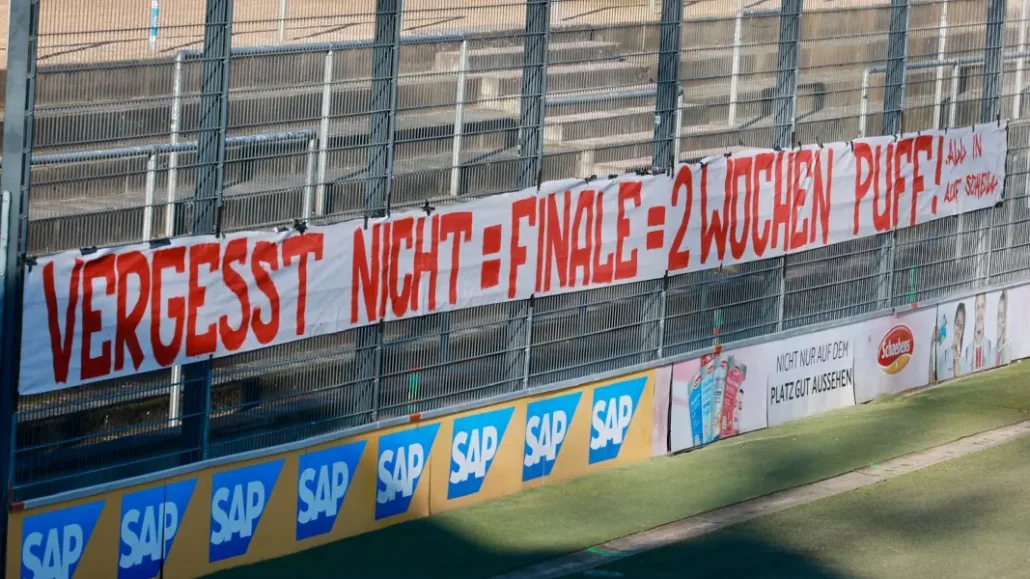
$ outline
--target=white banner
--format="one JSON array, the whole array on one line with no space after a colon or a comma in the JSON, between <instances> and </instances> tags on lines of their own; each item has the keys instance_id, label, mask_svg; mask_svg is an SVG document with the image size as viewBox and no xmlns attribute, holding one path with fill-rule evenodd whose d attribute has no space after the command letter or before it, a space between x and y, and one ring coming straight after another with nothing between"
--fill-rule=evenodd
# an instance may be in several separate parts
<instances>
[{"instance_id":1,"label":"white banner","mask_svg":"<svg viewBox=\"0 0 1030 579\"><path fill-rule=\"evenodd\" d=\"M857 403L864 403L884 394L895 394L927 385L930 380L934 349L936 308L927 308L907 313L879 318L861 324L856 328L855 377L855 395Z\"/></svg>"},{"instance_id":2,"label":"white banner","mask_svg":"<svg viewBox=\"0 0 1030 579\"><path fill-rule=\"evenodd\" d=\"M395 214L385 219L309 227L303 232L256 232L175 239L164 245L141 244L86 253L71 251L39 259L26 276L20 393L34 394L251 350L374 323L457 309L641 281L804 251L991 206L1001 199L1007 145L1005 125L991 124L971 128L807 147L789 151L756 151L678 167L674 176L623 176L613 180L547 182L540 188L423 211Z\"/></svg>"},{"instance_id":3,"label":"white banner","mask_svg":"<svg viewBox=\"0 0 1030 579\"><path fill-rule=\"evenodd\" d=\"M854 383L854 325L843 328L825 331L768 344L766 354L775 360L773 369L768 376L768 425L773 426L855 404Z\"/></svg>"},{"instance_id":4,"label":"white banner","mask_svg":"<svg viewBox=\"0 0 1030 579\"><path fill-rule=\"evenodd\" d=\"M1030 309L1030 287L1023 286L1008 290L981 294L962 300L939 305L934 332L936 339L931 368L931 383L942 381L1006 365L1014 361L1030 355L1025 331L1018 331L1026 326Z\"/></svg>"}]
</instances>

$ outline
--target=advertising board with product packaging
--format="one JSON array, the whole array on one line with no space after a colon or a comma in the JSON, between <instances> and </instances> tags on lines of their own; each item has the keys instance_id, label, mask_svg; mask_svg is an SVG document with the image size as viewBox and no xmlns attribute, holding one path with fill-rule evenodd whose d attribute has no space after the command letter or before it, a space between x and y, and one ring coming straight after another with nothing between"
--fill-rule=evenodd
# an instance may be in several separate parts
<instances>
[{"instance_id":1,"label":"advertising board with product packaging","mask_svg":"<svg viewBox=\"0 0 1030 579\"><path fill-rule=\"evenodd\" d=\"M1029 339L1022 332L1009 330L1015 328L1026 327L1030 310L1030 291L1027 286L979 294L972 297L938 305L934 335L935 341L930 369L929 383L935 383L1009 364L1013 361L1030 356Z\"/></svg>"},{"instance_id":2,"label":"advertising board with product packaging","mask_svg":"<svg viewBox=\"0 0 1030 579\"><path fill-rule=\"evenodd\" d=\"M757 346L710 355L676 364L672 368L670 419L670 450L675 452L695 447L766 426L766 407L763 392L765 388L764 380L753 378L761 372L755 372L745 360L757 359Z\"/></svg>"}]
</instances>

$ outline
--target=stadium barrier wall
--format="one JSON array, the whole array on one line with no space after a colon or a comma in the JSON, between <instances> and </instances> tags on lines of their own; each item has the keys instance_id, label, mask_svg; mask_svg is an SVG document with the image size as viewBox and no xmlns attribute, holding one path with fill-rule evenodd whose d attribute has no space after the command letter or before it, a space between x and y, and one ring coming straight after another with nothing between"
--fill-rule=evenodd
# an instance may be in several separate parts
<instances>
[{"instance_id":1,"label":"stadium barrier wall","mask_svg":"<svg viewBox=\"0 0 1030 579\"><path fill-rule=\"evenodd\" d=\"M1002 366L1030 356L1030 337L1008 331L1026 324L1030 310L1030 284L976 293L962 299L926 306L915 304L894 314L741 347L714 347L712 353L672 365L668 396L663 391L664 383L656 389L655 400L669 398L668 442L670 452L684 451L732 436L870 401L882 395L896 394ZM656 441L663 433L655 431Z\"/></svg>"},{"instance_id":2,"label":"stadium barrier wall","mask_svg":"<svg viewBox=\"0 0 1030 579\"><path fill-rule=\"evenodd\" d=\"M13 513L8 533L8 576L130 579L189 578L296 552L332 541L509 494L519 490L651 458L657 370L650 370L432 419L414 420L409 424L128 487Z\"/></svg>"}]
</instances>

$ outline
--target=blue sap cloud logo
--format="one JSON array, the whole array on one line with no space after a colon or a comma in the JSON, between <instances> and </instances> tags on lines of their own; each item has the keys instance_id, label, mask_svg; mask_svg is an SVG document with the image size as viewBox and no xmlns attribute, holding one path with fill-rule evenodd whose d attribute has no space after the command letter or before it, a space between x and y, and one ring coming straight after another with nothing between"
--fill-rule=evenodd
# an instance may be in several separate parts
<instances>
[{"instance_id":1,"label":"blue sap cloud logo","mask_svg":"<svg viewBox=\"0 0 1030 579\"><path fill-rule=\"evenodd\" d=\"M514 411L513 406L489 412L468 416L454 420L450 471L448 485L448 500L455 499L477 493L481 489L483 482L497 452Z\"/></svg>"},{"instance_id":2,"label":"blue sap cloud logo","mask_svg":"<svg viewBox=\"0 0 1030 579\"><path fill-rule=\"evenodd\" d=\"M279 476L285 460L277 460L215 474L212 479L211 518L209 552L209 562L215 562L245 554L259 523L265 507Z\"/></svg>"},{"instance_id":3,"label":"blue sap cloud logo","mask_svg":"<svg viewBox=\"0 0 1030 579\"><path fill-rule=\"evenodd\" d=\"M127 494L122 498L120 533L120 550L118 562L118 579L152 579L159 576L162 564L169 553L197 483L196 478L169 485Z\"/></svg>"},{"instance_id":4,"label":"blue sap cloud logo","mask_svg":"<svg viewBox=\"0 0 1030 579\"><path fill-rule=\"evenodd\" d=\"M300 456L298 487L296 539L301 540L329 533L333 527L367 442L363 440Z\"/></svg>"},{"instance_id":5,"label":"blue sap cloud logo","mask_svg":"<svg viewBox=\"0 0 1030 579\"><path fill-rule=\"evenodd\" d=\"M527 406L527 418L522 481L530 481L550 474L560 451L580 400L582 393L578 392L531 403Z\"/></svg>"},{"instance_id":6,"label":"blue sap cloud logo","mask_svg":"<svg viewBox=\"0 0 1030 579\"><path fill-rule=\"evenodd\" d=\"M21 579L71 579L74 575L80 559L89 540L105 504L104 499L78 506L27 517L23 523L22 538L21 565Z\"/></svg>"},{"instance_id":7,"label":"blue sap cloud logo","mask_svg":"<svg viewBox=\"0 0 1030 579\"><path fill-rule=\"evenodd\" d=\"M407 512L419 481L426 465L440 425L436 423L381 436L379 441L375 519L377 520Z\"/></svg>"},{"instance_id":8,"label":"blue sap cloud logo","mask_svg":"<svg viewBox=\"0 0 1030 579\"><path fill-rule=\"evenodd\" d=\"M627 433L648 377L641 377L593 389L594 393L591 418L591 431L589 455L589 465L617 458Z\"/></svg>"}]
</instances>

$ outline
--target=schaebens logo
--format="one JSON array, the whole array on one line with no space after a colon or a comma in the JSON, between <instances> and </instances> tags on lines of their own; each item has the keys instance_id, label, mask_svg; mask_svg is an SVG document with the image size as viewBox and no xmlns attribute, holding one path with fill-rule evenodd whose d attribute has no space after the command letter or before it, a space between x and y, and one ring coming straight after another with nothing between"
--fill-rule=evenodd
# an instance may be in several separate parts
<instances>
[{"instance_id":1,"label":"schaebens logo","mask_svg":"<svg viewBox=\"0 0 1030 579\"><path fill-rule=\"evenodd\" d=\"M643 389L647 381L646 376L595 388L592 407L589 465L618 458L628 429L636 412Z\"/></svg>"},{"instance_id":2,"label":"schaebens logo","mask_svg":"<svg viewBox=\"0 0 1030 579\"><path fill-rule=\"evenodd\" d=\"M378 441L379 447L377 465L377 485L375 519L378 520L407 512L422 474L428 462L434 441L439 429L439 422L381 436Z\"/></svg>"},{"instance_id":3,"label":"schaebens logo","mask_svg":"<svg viewBox=\"0 0 1030 579\"><path fill-rule=\"evenodd\" d=\"M61 509L42 514L27 517L23 522L22 535L21 568L20 573L21 579L72 579L105 504L104 499L78 506Z\"/></svg>"},{"instance_id":4,"label":"schaebens logo","mask_svg":"<svg viewBox=\"0 0 1030 579\"><path fill-rule=\"evenodd\" d=\"M300 456L298 488L296 540L301 540L328 533L332 530L367 442L363 440L311 453Z\"/></svg>"},{"instance_id":5,"label":"schaebens logo","mask_svg":"<svg viewBox=\"0 0 1030 579\"><path fill-rule=\"evenodd\" d=\"M118 562L118 579L152 579L159 576L161 565L170 551L194 491L197 480L191 479L125 495L122 499L120 526L120 550Z\"/></svg>"},{"instance_id":6,"label":"schaebens logo","mask_svg":"<svg viewBox=\"0 0 1030 579\"><path fill-rule=\"evenodd\" d=\"M550 474L561 449L583 393L576 392L530 403L527 407L527 416L522 480L525 482L546 476Z\"/></svg>"},{"instance_id":7,"label":"schaebens logo","mask_svg":"<svg viewBox=\"0 0 1030 579\"><path fill-rule=\"evenodd\" d=\"M212 478L211 519L210 525L209 562L215 562L242 555L247 551L285 461L281 459L215 474Z\"/></svg>"},{"instance_id":8,"label":"schaebens logo","mask_svg":"<svg viewBox=\"0 0 1030 579\"><path fill-rule=\"evenodd\" d=\"M510 407L456 419L453 423L453 432L450 469L448 485L448 500L464 497L479 492L500 445L514 411L514 407Z\"/></svg>"}]
</instances>

